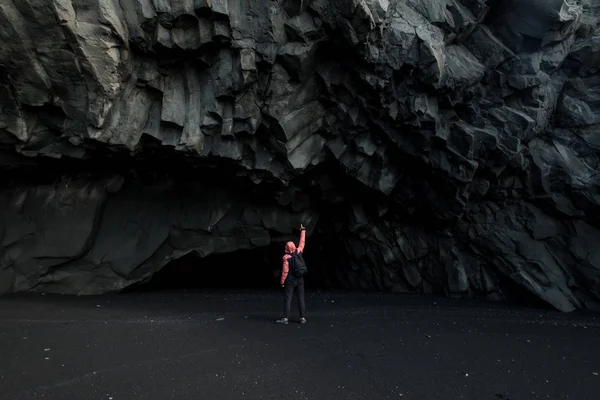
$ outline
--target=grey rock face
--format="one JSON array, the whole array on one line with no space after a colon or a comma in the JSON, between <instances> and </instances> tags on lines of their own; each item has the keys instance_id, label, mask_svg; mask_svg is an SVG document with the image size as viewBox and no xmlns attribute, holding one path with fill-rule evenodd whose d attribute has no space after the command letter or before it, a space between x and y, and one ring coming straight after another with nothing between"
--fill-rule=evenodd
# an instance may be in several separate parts
<instances>
[{"instance_id":1,"label":"grey rock face","mask_svg":"<svg viewBox=\"0 0 600 400\"><path fill-rule=\"evenodd\" d=\"M0 293L30 291L89 294L119 290L146 280L173 259L194 251L201 256L262 247L292 239L293 227L305 221L314 237L335 237L346 253L333 274L336 282L346 287L402 292L445 293L449 296L504 299L520 293L532 295L563 311L600 307L600 9L592 0L409 0L123 0L119 1L9 0L0 4L0 171Z\"/></svg>"}]
</instances>

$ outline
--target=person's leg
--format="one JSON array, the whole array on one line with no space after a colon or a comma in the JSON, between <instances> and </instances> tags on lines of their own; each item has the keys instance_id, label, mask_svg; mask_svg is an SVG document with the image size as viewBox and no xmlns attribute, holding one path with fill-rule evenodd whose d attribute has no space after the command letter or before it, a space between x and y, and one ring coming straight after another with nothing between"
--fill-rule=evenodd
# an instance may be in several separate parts
<instances>
[{"instance_id":1,"label":"person's leg","mask_svg":"<svg viewBox=\"0 0 600 400\"><path fill-rule=\"evenodd\" d=\"M299 310L301 321L305 318L305 299L304 282L304 278L301 278L298 280L296 292L298 302Z\"/></svg>"},{"instance_id":2,"label":"person's leg","mask_svg":"<svg viewBox=\"0 0 600 400\"><path fill-rule=\"evenodd\" d=\"M292 299L295 285L289 280L288 279L285 283L284 288L284 313L283 317L286 321L289 317L291 306Z\"/></svg>"}]
</instances>

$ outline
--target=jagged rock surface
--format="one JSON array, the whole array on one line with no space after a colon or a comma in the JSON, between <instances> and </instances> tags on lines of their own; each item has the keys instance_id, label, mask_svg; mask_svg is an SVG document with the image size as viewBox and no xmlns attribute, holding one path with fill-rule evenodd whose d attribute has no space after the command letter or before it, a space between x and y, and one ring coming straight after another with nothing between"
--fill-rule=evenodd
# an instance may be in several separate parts
<instances>
[{"instance_id":1,"label":"jagged rock surface","mask_svg":"<svg viewBox=\"0 0 600 400\"><path fill-rule=\"evenodd\" d=\"M564 311L600 305L600 51L599 6L590 0L151 0L7 0L0 5L0 159L5 183L0 194L0 293L30 290L86 294L119 290L145 280L171 260L189 252L205 255L265 246L292 238L292 227L305 220L312 234L336 236L347 250L334 277L343 286L402 292L441 292L451 296L503 299L512 287L531 294Z\"/></svg>"}]
</instances>

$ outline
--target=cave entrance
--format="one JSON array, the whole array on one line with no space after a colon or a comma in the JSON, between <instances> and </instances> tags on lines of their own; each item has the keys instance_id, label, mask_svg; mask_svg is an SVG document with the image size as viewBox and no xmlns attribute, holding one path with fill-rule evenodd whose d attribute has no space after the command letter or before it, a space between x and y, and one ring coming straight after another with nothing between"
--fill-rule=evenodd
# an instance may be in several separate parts
<instances>
[{"instance_id":1,"label":"cave entrance","mask_svg":"<svg viewBox=\"0 0 600 400\"><path fill-rule=\"evenodd\" d=\"M146 283L132 288L129 291L202 290L223 289L273 290L278 288L284 246L282 242L265 247L249 250L239 250L235 252L211 255L206 257L201 257L194 253L190 253L167 264ZM334 288L332 284L330 263L323 261L318 253L319 248L317 247L305 253L305 259L309 268L309 274L306 278L307 289L316 289Z\"/></svg>"},{"instance_id":2,"label":"cave entrance","mask_svg":"<svg viewBox=\"0 0 600 400\"><path fill-rule=\"evenodd\" d=\"M276 272L276 262L274 245L269 247L251 250L240 250L229 253L218 254L201 257L194 253L190 253L180 258L171 261L152 277L148 283L138 288L145 291L191 289L263 289L272 288L277 281Z\"/></svg>"}]
</instances>

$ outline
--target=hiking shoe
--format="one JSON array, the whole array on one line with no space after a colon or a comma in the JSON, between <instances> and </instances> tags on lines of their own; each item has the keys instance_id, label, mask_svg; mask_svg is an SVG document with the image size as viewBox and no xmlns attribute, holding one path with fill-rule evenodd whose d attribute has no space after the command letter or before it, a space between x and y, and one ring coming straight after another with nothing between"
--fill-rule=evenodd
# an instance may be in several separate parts
<instances>
[{"instance_id":1,"label":"hiking shoe","mask_svg":"<svg viewBox=\"0 0 600 400\"><path fill-rule=\"evenodd\" d=\"M281 319L276 321L276 323L287 325L289 321L288 320L287 318L283 318Z\"/></svg>"},{"instance_id":2,"label":"hiking shoe","mask_svg":"<svg viewBox=\"0 0 600 400\"><path fill-rule=\"evenodd\" d=\"M305 318L300 318L299 323L301 324L305 324L307 322Z\"/></svg>"}]
</instances>

